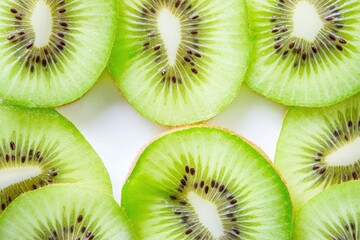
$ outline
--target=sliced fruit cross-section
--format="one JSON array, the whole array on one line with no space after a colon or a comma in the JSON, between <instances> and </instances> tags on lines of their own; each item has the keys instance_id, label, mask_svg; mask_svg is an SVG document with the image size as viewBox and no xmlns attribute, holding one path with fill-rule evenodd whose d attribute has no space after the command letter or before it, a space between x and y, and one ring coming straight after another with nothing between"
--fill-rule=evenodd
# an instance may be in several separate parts
<instances>
[{"instance_id":1,"label":"sliced fruit cross-section","mask_svg":"<svg viewBox=\"0 0 360 240\"><path fill-rule=\"evenodd\" d=\"M110 178L101 160L97 154L76 128L76 127L54 110L48 109L30 109L1 105L0 108L0 129L0 213L18 196L22 193L55 183L74 183L100 189L105 192L112 193Z\"/></svg>"},{"instance_id":2,"label":"sliced fruit cross-section","mask_svg":"<svg viewBox=\"0 0 360 240\"><path fill-rule=\"evenodd\" d=\"M360 23L358 16L360 1L336 0L295 0L291 1L275 0L248 0L250 29L253 36L253 45L249 69L245 84L259 93L273 100L287 105L306 106L322 106L334 104L354 94L360 90L360 70L358 66L360 59Z\"/></svg>"},{"instance_id":3,"label":"sliced fruit cross-section","mask_svg":"<svg viewBox=\"0 0 360 240\"><path fill-rule=\"evenodd\" d=\"M25 194L16 199L0 217L0 233L1 239L12 240L32 240L36 239L53 240L61 239L82 240L126 240L135 239L130 223L124 212L111 196L92 190L72 185L59 185L55 186L49 186Z\"/></svg>"},{"instance_id":4,"label":"sliced fruit cross-section","mask_svg":"<svg viewBox=\"0 0 360 240\"><path fill-rule=\"evenodd\" d=\"M32 107L43 107L58 106L72 101L83 95L95 82L105 67L110 55L115 36L117 9L117 0L111 0L20 0L1 0L0 5L0 70L0 97L17 104Z\"/></svg>"},{"instance_id":5,"label":"sliced fruit cross-section","mask_svg":"<svg viewBox=\"0 0 360 240\"><path fill-rule=\"evenodd\" d=\"M331 107L310 109L295 107L290 109L285 118L277 146L275 159L275 163L287 183L288 187L293 199L294 209L298 209L303 204L310 199L323 190L335 184L339 184L347 181L358 180L360 175L360 94Z\"/></svg>"},{"instance_id":6,"label":"sliced fruit cross-section","mask_svg":"<svg viewBox=\"0 0 360 240\"><path fill-rule=\"evenodd\" d=\"M360 232L359 228L360 218L360 207L359 203L360 181L354 181L334 186L324 191L316 196L303 206L297 215L294 222L293 235L293 240L326 240L330 239L337 240L355 240L360 238Z\"/></svg>"},{"instance_id":7,"label":"sliced fruit cross-section","mask_svg":"<svg viewBox=\"0 0 360 240\"><path fill-rule=\"evenodd\" d=\"M240 137L225 131L211 127L201 126L171 132L156 140L148 146L140 156L122 191L122 203L126 212L134 224L135 231L141 239L289 239L291 226L292 210L289 194L282 180L270 163L258 152Z\"/></svg>"},{"instance_id":8,"label":"sliced fruit cross-section","mask_svg":"<svg viewBox=\"0 0 360 240\"><path fill-rule=\"evenodd\" d=\"M240 87L247 66L248 54L250 47L248 32L247 14L244 0L209 1L205 0L160 0L132 1L120 0L120 14L117 37L109 65L110 70L124 95L137 111L147 118L164 125L180 125L204 121L216 115L229 105L236 95Z\"/></svg>"}]
</instances>

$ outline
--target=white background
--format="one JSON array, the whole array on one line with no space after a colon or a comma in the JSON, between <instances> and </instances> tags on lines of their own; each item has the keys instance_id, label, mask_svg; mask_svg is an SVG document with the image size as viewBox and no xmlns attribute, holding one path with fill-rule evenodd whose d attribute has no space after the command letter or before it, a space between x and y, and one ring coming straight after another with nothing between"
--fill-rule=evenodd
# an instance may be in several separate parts
<instances>
[{"instance_id":1,"label":"white background","mask_svg":"<svg viewBox=\"0 0 360 240\"><path fill-rule=\"evenodd\" d=\"M91 90L80 99L70 104L58 108L59 112L73 122L101 157L110 175L113 186L114 197L119 203L121 195L121 189L126 180L132 165L143 148L155 137L168 129L142 117L139 113L136 112L121 94L108 72L104 71L98 82L94 86ZM212 124L227 128L243 136L261 148L270 158L273 161L275 154L276 144L281 128L282 123L286 110L283 106L272 102L253 92L243 86L237 97L227 109L208 122Z\"/></svg>"}]
</instances>

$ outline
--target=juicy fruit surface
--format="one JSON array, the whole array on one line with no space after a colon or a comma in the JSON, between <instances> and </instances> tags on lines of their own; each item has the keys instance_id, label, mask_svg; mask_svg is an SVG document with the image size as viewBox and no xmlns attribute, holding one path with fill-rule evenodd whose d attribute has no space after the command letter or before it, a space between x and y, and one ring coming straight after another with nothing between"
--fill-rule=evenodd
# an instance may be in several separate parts
<instances>
[{"instance_id":1,"label":"juicy fruit surface","mask_svg":"<svg viewBox=\"0 0 360 240\"><path fill-rule=\"evenodd\" d=\"M134 108L144 116L158 123L165 125L182 125L207 120L222 111L235 97L240 87L247 66L249 47L250 49L245 1L224 0L220 1L194 0L157 0L153 1L145 0L138 0L134 1L122 0L120 4L120 16L118 24L118 34L109 64L110 70L124 95Z\"/></svg>"},{"instance_id":2,"label":"juicy fruit surface","mask_svg":"<svg viewBox=\"0 0 360 240\"><path fill-rule=\"evenodd\" d=\"M14 203L0 216L0 233L1 239L11 240L56 239L68 239L89 240L102 239L117 240L122 239L126 240L131 239L135 239L130 223L125 214L118 204L113 200L111 196L102 194L93 190L77 187L73 185L64 186L50 186L24 194L14 201Z\"/></svg>"},{"instance_id":3,"label":"juicy fruit surface","mask_svg":"<svg viewBox=\"0 0 360 240\"><path fill-rule=\"evenodd\" d=\"M101 1L93 0L30 0L26 1L20 0L1 0L0 5L0 13L1 17L0 24L0 70L0 96L5 99L18 104L34 107L45 107L62 105L82 96L94 83L103 70L110 55L115 36L117 10L117 0L105 0Z\"/></svg>"},{"instance_id":4,"label":"juicy fruit surface","mask_svg":"<svg viewBox=\"0 0 360 240\"><path fill-rule=\"evenodd\" d=\"M27 109L1 105L0 108L0 126L7 126L0 129L0 213L18 196L23 193L38 188L55 183L75 183L81 185L91 186L108 193L112 193L110 178L100 158L85 139L81 135L77 129L67 120L54 110L46 109Z\"/></svg>"},{"instance_id":5,"label":"juicy fruit surface","mask_svg":"<svg viewBox=\"0 0 360 240\"><path fill-rule=\"evenodd\" d=\"M298 108L294 108L290 109L285 118L282 130L279 139L275 159L275 163L287 183L290 191L295 209L297 209L308 200L323 190L335 184L339 184L347 181L356 180L360 177L360 154L359 150L360 146L360 95L357 95L345 101L331 107L314 109Z\"/></svg>"},{"instance_id":6,"label":"juicy fruit surface","mask_svg":"<svg viewBox=\"0 0 360 240\"><path fill-rule=\"evenodd\" d=\"M360 22L357 14L360 10L360 2L352 0L328 1L323 0L319 1L309 0L304 1L254 0L248 0L250 22L253 41L252 57L245 84L259 93L273 100L287 105L306 106L322 106L329 105L344 99L360 90L359 71L358 64L360 57L359 51L360 41Z\"/></svg>"},{"instance_id":7,"label":"juicy fruit surface","mask_svg":"<svg viewBox=\"0 0 360 240\"><path fill-rule=\"evenodd\" d=\"M122 197L122 204L126 212L134 224L135 231L141 239L290 239L292 209L290 199L286 187L277 173L267 160L251 146L239 137L218 129L207 127L195 127L170 133L156 140L148 146L140 156L135 167L123 188ZM206 205L205 209L200 209Z\"/></svg>"},{"instance_id":8,"label":"juicy fruit surface","mask_svg":"<svg viewBox=\"0 0 360 240\"><path fill-rule=\"evenodd\" d=\"M293 232L293 239L296 240L314 240L312 239L323 240L334 239L355 240L360 238L359 224L360 220L360 209L358 197L360 189L360 182L354 181L334 186L321 193L304 205L296 217Z\"/></svg>"}]
</instances>

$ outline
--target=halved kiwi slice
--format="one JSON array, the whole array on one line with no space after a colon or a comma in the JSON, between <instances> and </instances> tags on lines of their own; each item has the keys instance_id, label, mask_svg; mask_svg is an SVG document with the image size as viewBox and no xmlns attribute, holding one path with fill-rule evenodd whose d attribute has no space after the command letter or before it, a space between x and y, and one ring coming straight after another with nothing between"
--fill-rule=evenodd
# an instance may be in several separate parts
<instances>
[{"instance_id":1,"label":"halved kiwi slice","mask_svg":"<svg viewBox=\"0 0 360 240\"><path fill-rule=\"evenodd\" d=\"M17 197L22 193L48 185L56 183L72 183L100 189L110 194L112 193L110 178L100 158L89 144L75 127L75 126L54 110L48 109L28 109L3 105L0 105L0 149L0 213Z\"/></svg>"},{"instance_id":2,"label":"halved kiwi slice","mask_svg":"<svg viewBox=\"0 0 360 240\"><path fill-rule=\"evenodd\" d=\"M273 100L287 105L306 106L321 106L330 105L340 101L360 90L360 69L357 65L360 61L360 21L358 21L358 14L360 7L360 1L336 0L308 0L304 1L296 0L291 1L285 0L248 0L249 12L249 19L253 42L252 57L245 84L257 92Z\"/></svg>"},{"instance_id":3,"label":"halved kiwi slice","mask_svg":"<svg viewBox=\"0 0 360 240\"><path fill-rule=\"evenodd\" d=\"M27 193L21 196L13 202L0 217L0 235L2 239L11 240L25 240L42 239L51 240L64 239L80 240L111 239L118 240L122 239L126 240L135 239L130 223L124 212L111 196L90 189L82 188L72 185L59 185L57 186L50 186Z\"/></svg>"},{"instance_id":4,"label":"halved kiwi slice","mask_svg":"<svg viewBox=\"0 0 360 240\"><path fill-rule=\"evenodd\" d=\"M266 158L242 138L229 132L208 126L198 126L169 133L151 143L140 156L122 191L122 204L127 214L133 222L135 231L141 239L290 239L292 208L288 191L281 178Z\"/></svg>"},{"instance_id":5,"label":"halved kiwi slice","mask_svg":"<svg viewBox=\"0 0 360 240\"><path fill-rule=\"evenodd\" d=\"M111 0L9 0L1 0L0 5L0 70L0 97L17 104L33 107L43 107L58 106L76 99L83 95L94 83L100 75L105 66L110 55L115 36L117 9L117 0Z\"/></svg>"},{"instance_id":6,"label":"halved kiwi slice","mask_svg":"<svg viewBox=\"0 0 360 240\"><path fill-rule=\"evenodd\" d=\"M293 199L294 209L296 209L318 193L334 184L338 184L348 181L360 179L360 94L353 97L332 107L311 109L295 107L290 109L285 118L277 146L275 159L275 163L287 183Z\"/></svg>"},{"instance_id":7,"label":"halved kiwi slice","mask_svg":"<svg viewBox=\"0 0 360 240\"><path fill-rule=\"evenodd\" d=\"M360 233L359 229L360 223L360 207L359 202L360 182L354 181L334 186L324 191L316 196L303 206L297 215L294 222L293 237L294 240L346 240L356 240L360 238Z\"/></svg>"},{"instance_id":8,"label":"halved kiwi slice","mask_svg":"<svg viewBox=\"0 0 360 240\"><path fill-rule=\"evenodd\" d=\"M120 0L120 15L118 25L117 37L109 65L110 71L119 86L121 91L133 107L145 117L163 125L181 125L204 121L216 115L229 105L236 95L243 80L243 76L247 67L248 53L250 48L246 7L245 0L210 1L206 0L136 0L132 1Z\"/></svg>"}]
</instances>

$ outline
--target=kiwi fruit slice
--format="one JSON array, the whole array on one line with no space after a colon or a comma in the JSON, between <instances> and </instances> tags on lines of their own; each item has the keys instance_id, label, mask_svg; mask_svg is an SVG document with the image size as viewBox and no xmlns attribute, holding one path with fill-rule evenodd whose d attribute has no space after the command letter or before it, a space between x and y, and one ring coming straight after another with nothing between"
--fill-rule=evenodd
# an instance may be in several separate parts
<instances>
[{"instance_id":1,"label":"kiwi fruit slice","mask_svg":"<svg viewBox=\"0 0 360 240\"><path fill-rule=\"evenodd\" d=\"M89 144L75 127L75 126L54 110L50 109L27 109L20 107L15 107L2 104L0 107L0 136L0 213L17 197L23 193L29 191L49 185L60 183L70 183L82 185L100 189L105 192L111 194L112 192L110 178L100 158Z\"/></svg>"},{"instance_id":2,"label":"kiwi fruit slice","mask_svg":"<svg viewBox=\"0 0 360 240\"><path fill-rule=\"evenodd\" d=\"M224 110L236 96L240 87L247 67L250 48L246 4L244 0L211 1L203 0L138 0L132 1L120 0L120 9L117 35L113 51L109 63L109 68L121 91L132 106L143 116L162 125L181 125L199 122L209 119Z\"/></svg>"},{"instance_id":3,"label":"kiwi fruit slice","mask_svg":"<svg viewBox=\"0 0 360 240\"><path fill-rule=\"evenodd\" d=\"M83 188L76 186L57 185L59 186L50 186L27 193L21 196L13 202L0 217L0 235L2 239L13 240L25 240L42 239L46 240L67 239L77 240L114 239L135 239L130 222L121 208L110 195L100 193L91 189Z\"/></svg>"},{"instance_id":4,"label":"kiwi fruit slice","mask_svg":"<svg viewBox=\"0 0 360 240\"><path fill-rule=\"evenodd\" d=\"M340 185L336 185L322 192L308 202L301 208L294 221L293 238L295 240L311 240L315 239L320 240L355 240L360 238L359 224L360 220L360 207L358 197L360 190L360 182L356 181L348 182Z\"/></svg>"},{"instance_id":5,"label":"kiwi fruit slice","mask_svg":"<svg viewBox=\"0 0 360 240\"><path fill-rule=\"evenodd\" d=\"M154 141L143 151L122 190L122 205L134 225L135 231L140 239L290 239L292 215L292 208L289 194L286 187L277 172L266 158L242 138L230 132L209 126L197 126L181 129L168 133Z\"/></svg>"},{"instance_id":6,"label":"kiwi fruit slice","mask_svg":"<svg viewBox=\"0 0 360 240\"><path fill-rule=\"evenodd\" d=\"M0 97L16 104L31 107L50 107L62 105L80 97L93 85L105 67L110 55L115 38L117 11L117 0L111 0L9 0L1 0L0 7L0 54L1 58L0 65Z\"/></svg>"},{"instance_id":7,"label":"kiwi fruit slice","mask_svg":"<svg viewBox=\"0 0 360 240\"><path fill-rule=\"evenodd\" d=\"M277 146L275 159L275 163L287 183L293 199L294 209L298 209L303 204L311 198L323 190L335 184L339 184L348 181L360 179L360 94L331 107L309 109L297 107L290 108L285 118Z\"/></svg>"},{"instance_id":8,"label":"kiwi fruit slice","mask_svg":"<svg viewBox=\"0 0 360 240\"><path fill-rule=\"evenodd\" d=\"M257 92L273 100L287 105L306 106L322 106L331 105L344 99L360 91L360 69L357 65L360 61L360 38L356 37L360 34L360 24L357 14L360 10L360 2L343 0L322 0L318 1L310 0L303 1L297 0L292 1L284 0L247 0L249 8L249 20L253 43L250 63L245 84Z\"/></svg>"}]
</instances>

